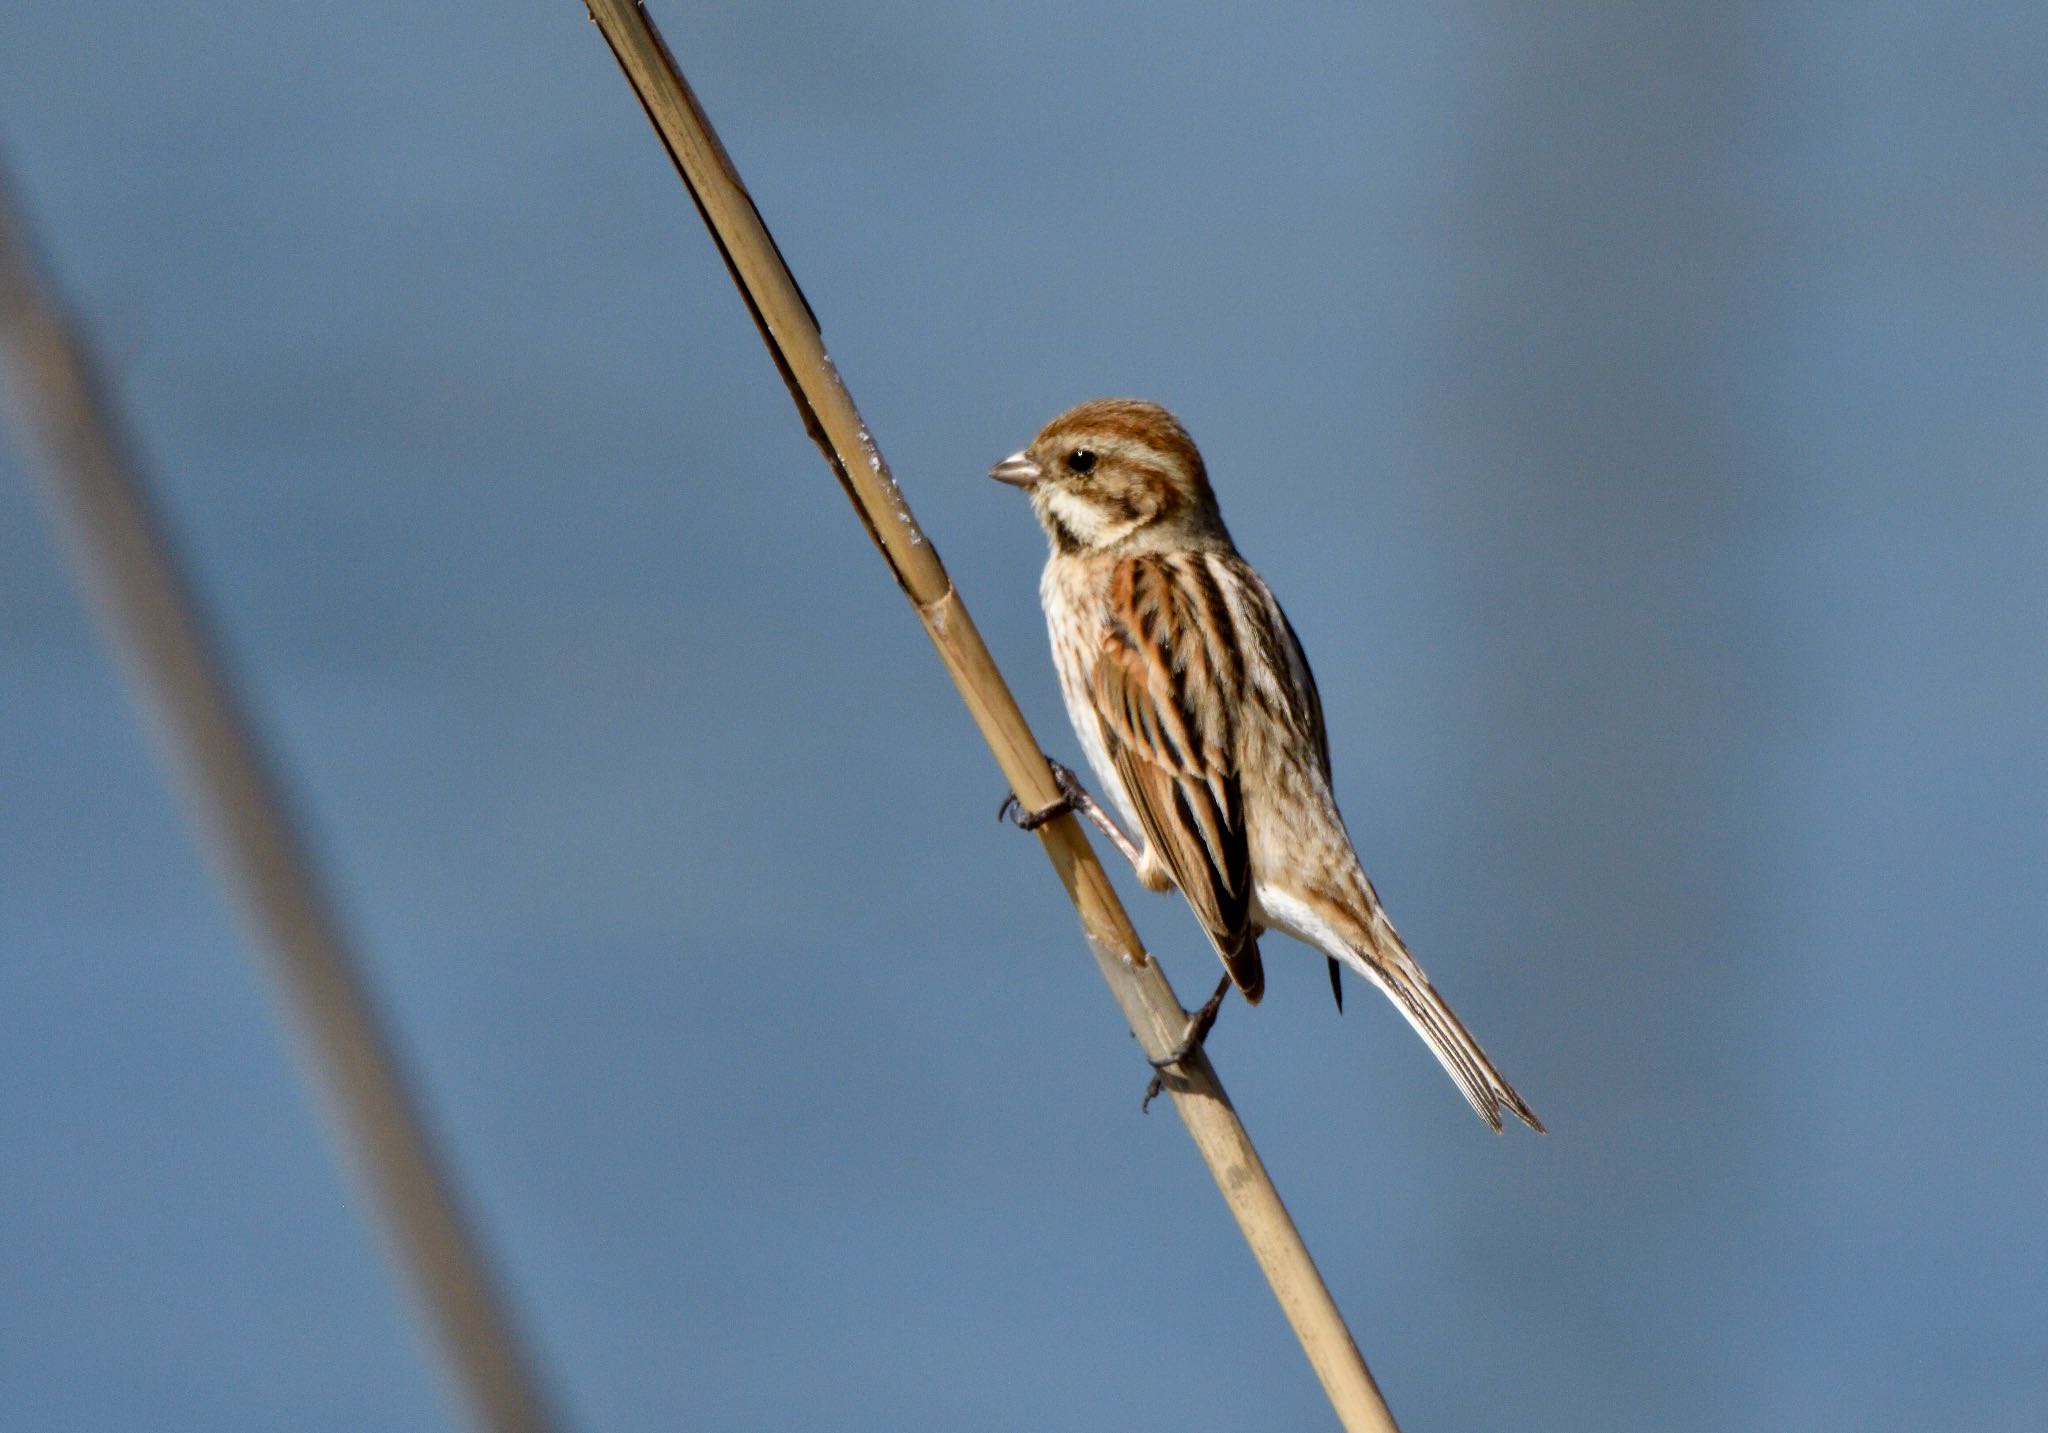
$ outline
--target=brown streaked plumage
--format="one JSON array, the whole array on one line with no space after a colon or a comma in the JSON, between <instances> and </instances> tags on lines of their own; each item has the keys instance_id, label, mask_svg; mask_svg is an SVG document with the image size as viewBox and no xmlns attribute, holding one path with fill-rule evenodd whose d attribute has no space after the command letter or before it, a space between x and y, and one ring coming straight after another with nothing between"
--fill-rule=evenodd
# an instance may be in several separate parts
<instances>
[{"instance_id":1,"label":"brown streaked plumage","mask_svg":"<svg viewBox=\"0 0 2048 1433\"><path fill-rule=\"evenodd\" d=\"M1258 938L1268 928L1294 935L1373 982L1394 1001L1482 1117L1499 1130L1504 1108L1538 1131L1544 1128L1432 986L1388 919L1353 849L1332 793L1326 728L1314 681L1291 626L1264 581L1235 551L1194 444L1170 412L1148 401L1108 399L1083 404L1052 420L1028 447L997 466L991 476L1025 488L1052 546L1040 588L1063 696L1092 770L1126 819L1144 834L1136 871L1149 890L1178 886L1214 944L1234 985L1255 1005L1265 988Z\"/></svg>"}]
</instances>

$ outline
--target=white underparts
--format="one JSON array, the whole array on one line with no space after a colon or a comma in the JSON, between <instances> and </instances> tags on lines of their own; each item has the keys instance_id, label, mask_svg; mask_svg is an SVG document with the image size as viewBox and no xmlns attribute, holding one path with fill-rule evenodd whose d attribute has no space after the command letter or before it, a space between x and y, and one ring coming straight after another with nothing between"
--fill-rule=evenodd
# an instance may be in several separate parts
<instances>
[{"instance_id":1,"label":"white underparts","mask_svg":"<svg viewBox=\"0 0 2048 1433\"><path fill-rule=\"evenodd\" d=\"M1261 880L1255 884L1253 916L1261 924L1302 941L1343 962L1359 974L1384 989L1384 984L1377 968L1343 939L1333 926L1301 898Z\"/></svg>"}]
</instances>

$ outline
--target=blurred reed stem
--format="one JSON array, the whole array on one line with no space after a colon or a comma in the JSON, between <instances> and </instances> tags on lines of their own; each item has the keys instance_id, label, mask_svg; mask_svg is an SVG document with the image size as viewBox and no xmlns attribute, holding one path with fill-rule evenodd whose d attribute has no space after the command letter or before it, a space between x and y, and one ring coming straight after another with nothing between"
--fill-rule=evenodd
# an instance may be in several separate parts
<instances>
[{"instance_id":1,"label":"blurred reed stem","mask_svg":"<svg viewBox=\"0 0 2048 1433\"><path fill-rule=\"evenodd\" d=\"M923 535L826 351L818 324L711 125L642 6L630 0L585 1L701 213L812 436L917 613L1005 777L1027 810L1049 806L1060 794L1038 745L930 542ZM1392 1431L1395 1423L1304 1244L1204 1053L1199 1051L1181 1064L1166 1086L1345 1428ZM1161 1056L1178 1042L1188 1018L1155 961L1150 961L1077 821L1068 815L1039 827L1041 845L1072 900L1099 968L1148 1058Z\"/></svg>"},{"instance_id":2,"label":"blurred reed stem","mask_svg":"<svg viewBox=\"0 0 2048 1433\"><path fill-rule=\"evenodd\" d=\"M302 1067L316 1088L365 1203L477 1425L504 1433L543 1433L556 1425L479 1245L468 1228L413 1097L272 765L232 683L224 655L176 558L110 394L36 258L4 173L0 173L0 349L21 434L42 461L30 462L107 641L115 648L160 750L181 780L191 818L208 842L296 1032Z\"/></svg>"}]
</instances>

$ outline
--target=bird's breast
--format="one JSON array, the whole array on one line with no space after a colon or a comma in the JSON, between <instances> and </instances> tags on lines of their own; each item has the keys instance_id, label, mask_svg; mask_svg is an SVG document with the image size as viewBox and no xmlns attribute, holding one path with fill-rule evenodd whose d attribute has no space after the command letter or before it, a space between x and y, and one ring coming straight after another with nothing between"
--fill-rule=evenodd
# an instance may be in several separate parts
<instances>
[{"instance_id":1,"label":"bird's breast","mask_svg":"<svg viewBox=\"0 0 2048 1433\"><path fill-rule=\"evenodd\" d=\"M1105 565L1055 557L1047 565L1041 581L1041 596L1056 674L1069 719L1095 779L1097 789L1110 799L1131 830L1143 830L1136 809L1110 759L1094 704L1094 663L1099 659L1107 611L1109 571Z\"/></svg>"}]
</instances>

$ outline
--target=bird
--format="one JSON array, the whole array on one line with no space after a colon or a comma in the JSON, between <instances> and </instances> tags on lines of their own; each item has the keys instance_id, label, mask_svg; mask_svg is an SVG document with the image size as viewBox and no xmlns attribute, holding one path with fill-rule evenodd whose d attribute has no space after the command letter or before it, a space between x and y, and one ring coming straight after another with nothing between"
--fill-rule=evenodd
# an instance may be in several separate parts
<instances>
[{"instance_id":1,"label":"bird","mask_svg":"<svg viewBox=\"0 0 2048 1433\"><path fill-rule=\"evenodd\" d=\"M1162 1069L1201 1043L1231 987L1256 1006L1265 990L1260 937L1270 930L1290 935L1325 954L1340 1010L1339 962L1381 990L1416 1030L1476 1112L1499 1132L1504 1109L1541 1134L1545 1128L1431 983L1392 924L1354 849L1333 792L1327 729L1318 689L1295 632L1268 585L1235 548L1196 445L1176 417L1156 402L1111 397L1082 403L1048 422L1028 446L993 466L990 477L1023 489L1050 545L1039 589L1060 689L1089 768L1141 841L1132 839L1055 763L1067 799L1042 811L1017 814L1027 828L1075 808L1106 830L1152 892L1179 887L1221 959L1226 974Z\"/></svg>"}]
</instances>

